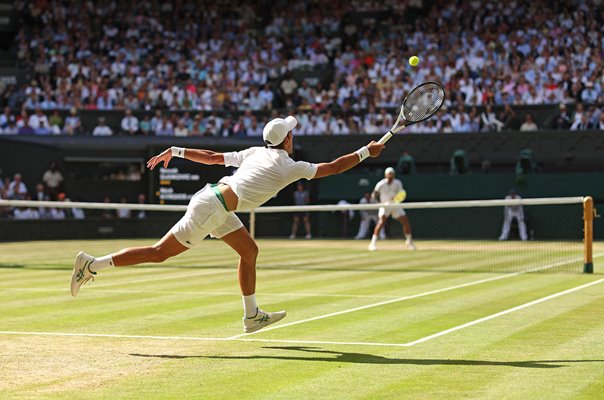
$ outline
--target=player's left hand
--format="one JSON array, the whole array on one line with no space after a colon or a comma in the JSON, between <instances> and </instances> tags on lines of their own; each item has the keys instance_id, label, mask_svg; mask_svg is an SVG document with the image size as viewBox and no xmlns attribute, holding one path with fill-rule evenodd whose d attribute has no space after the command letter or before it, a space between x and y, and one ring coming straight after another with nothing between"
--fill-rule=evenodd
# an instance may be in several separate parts
<instances>
[{"instance_id":1,"label":"player's left hand","mask_svg":"<svg viewBox=\"0 0 604 400\"><path fill-rule=\"evenodd\" d=\"M152 170L154 169L156 165L157 165L163 161L164 165L164 167L168 167L168 165L172 157L172 153L170 148L169 148L159 154L153 157L147 162L147 167Z\"/></svg>"}]
</instances>

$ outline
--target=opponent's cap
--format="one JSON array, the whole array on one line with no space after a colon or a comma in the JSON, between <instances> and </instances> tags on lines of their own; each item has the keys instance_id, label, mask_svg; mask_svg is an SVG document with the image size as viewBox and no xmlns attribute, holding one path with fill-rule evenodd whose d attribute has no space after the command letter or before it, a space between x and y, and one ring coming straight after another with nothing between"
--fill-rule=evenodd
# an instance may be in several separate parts
<instances>
[{"instance_id":1,"label":"opponent's cap","mask_svg":"<svg viewBox=\"0 0 604 400\"><path fill-rule=\"evenodd\" d=\"M289 131L293 130L296 126L297 122L296 118L292 116L289 116L284 119L280 118L276 118L267 123L263 130L263 138L265 143L270 147L277 146L283 142L287 135Z\"/></svg>"},{"instance_id":2,"label":"opponent's cap","mask_svg":"<svg viewBox=\"0 0 604 400\"><path fill-rule=\"evenodd\" d=\"M390 167L388 167L387 169L386 167L384 174L385 176L389 174L393 174L394 176L395 172L394 168Z\"/></svg>"}]
</instances>

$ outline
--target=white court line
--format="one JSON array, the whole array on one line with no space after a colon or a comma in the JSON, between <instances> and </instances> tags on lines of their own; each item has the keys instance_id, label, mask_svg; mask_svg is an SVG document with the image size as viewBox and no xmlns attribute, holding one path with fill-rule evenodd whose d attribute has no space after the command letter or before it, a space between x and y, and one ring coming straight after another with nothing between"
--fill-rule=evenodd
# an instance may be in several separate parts
<instances>
[{"instance_id":1,"label":"white court line","mask_svg":"<svg viewBox=\"0 0 604 400\"><path fill-rule=\"evenodd\" d=\"M519 273L513 273L515 274L503 275L494 277L466 283L422 293L397 298L354 308L314 317L285 324L278 325L266 328L255 332L236 335L229 338L230 339L239 339L239 338L271 330L278 329L313 321L362 310L403 301L417 298L439 293L484 283L512 277L521 274Z\"/></svg>"},{"instance_id":2,"label":"white court line","mask_svg":"<svg viewBox=\"0 0 604 400\"><path fill-rule=\"evenodd\" d=\"M410 347L464 328L502 316L567 294L572 293L597 284L604 282L604 278L547 296L477 320L425 337L409 343L387 343L365 342L314 341L241 338L222 338L200 337L174 336L154 336L132 335L107 334L85 333L45 332L11 331L0 331L0 335L35 336L52 336L75 337L115 338L132 339L157 340L209 341L216 341L220 342L231 341L277 343L290 344L316 344L339 345L375 346L386 347Z\"/></svg>"},{"instance_id":3,"label":"white court line","mask_svg":"<svg viewBox=\"0 0 604 400\"><path fill-rule=\"evenodd\" d=\"M540 267L533 268L528 270L493 277L435 290L397 298L367 305L341 311L309 318L289 323L273 326L255 332L236 335L228 339L236 339L276 329L280 329L295 325L331 317L394 303L454 290L466 287L508 278L524 274L530 272L534 272L554 268L563 265L582 260L583 258L562 261ZM592 257L595 258L604 255L604 253L600 253Z\"/></svg>"},{"instance_id":4,"label":"white court line","mask_svg":"<svg viewBox=\"0 0 604 400\"><path fill-rule=\"evenodd\" d=\"M508 309L467 323L425 337L405 344L407 346L413 346L450 333L475 325L519 310L553 299L567 294L572 293L597 284L604 282L604 278L585 284L560 292Z\"/></svg>"},{"instance_id":5,"label":"white court line","mask_svg":"<svg viewBox=\"0 0 604 400\"><path fill-rule=\"evenodd\" d=\"M317 344L340 345L359 345L370 346L393 347L409 347L405 344L368 342L348 342L326 341L285 340L245 338L236 339L226 338L197 337L177 336L154 336L132 335L107 334L85 333L49 332L38 332L4 331L0 331L0 335L33 336L51 336L74 337L112 338L131 339L156 340L172 340L197 341L234 342L232 341L249 342L261 342L272 343L295 344Z\"/></svg>"}]
</instances>

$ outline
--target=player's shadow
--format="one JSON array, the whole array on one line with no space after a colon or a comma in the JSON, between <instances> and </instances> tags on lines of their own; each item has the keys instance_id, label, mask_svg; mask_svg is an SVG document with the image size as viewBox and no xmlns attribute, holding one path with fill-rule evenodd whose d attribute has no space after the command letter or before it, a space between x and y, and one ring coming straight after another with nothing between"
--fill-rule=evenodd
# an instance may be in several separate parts
<instances>
[{"instance_id":1,"label":"player's shadow","mask_svg":"<svg viewBox=\"0 0 604 400\"><path fill-rule=\"evenodd\" d=\"M262 348L286 351L299 351L307 354L307 356L297 355L265 355L231 356L174 355L160 354L143 354L131 353L130 356L155 358L178 359L199 358L233 360L248 360L263 359L297 361L328 362L344 363L367 364L425 365L485 366L498 366L524 368L538 368L547 369L565 367L565 363L602 363L604 360L546 360L524 361L499 361L452 359L424 359L390 358L371 354L346 352L325 350L317 347L291 346L268 346Z\"/></svg>"}]
</instances>

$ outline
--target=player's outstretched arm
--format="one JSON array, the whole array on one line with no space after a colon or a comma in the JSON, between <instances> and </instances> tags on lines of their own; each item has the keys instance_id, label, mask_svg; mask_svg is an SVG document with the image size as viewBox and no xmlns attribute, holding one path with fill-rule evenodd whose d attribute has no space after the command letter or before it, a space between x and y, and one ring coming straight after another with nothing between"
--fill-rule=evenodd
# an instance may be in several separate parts
<instances>
[{"instance_id":1,"label":"player's outstretched arm","mask_svg":"<svg viewBox=\"0 0 604 400\"><path fill-rule=\"evenodd\" d=\"M191 161L208 165L224 165L224 157L223 153L216 152L209 150L193 149L189 149L174 147L172 147L165 150L161 153L151 158L147 163L148 168L153 169L162 162L164 163L164 167L168 167L170 160L174 157L184 158Z\"/></svg>"},{"instance_id":2,"label":"player's outstretched arm","mask_svg":"<svg viewBox=\"0 0 604 400\"><path fill-rule=\"evenodd\" d=\"M384 145L373 141L366 146L352 153L340 157L332 162L319 164L314 179L315 179L338 174L346 171L357 165L363 160L368 157L378 157L384 148Z\"/></svg>"}]
</instances>

